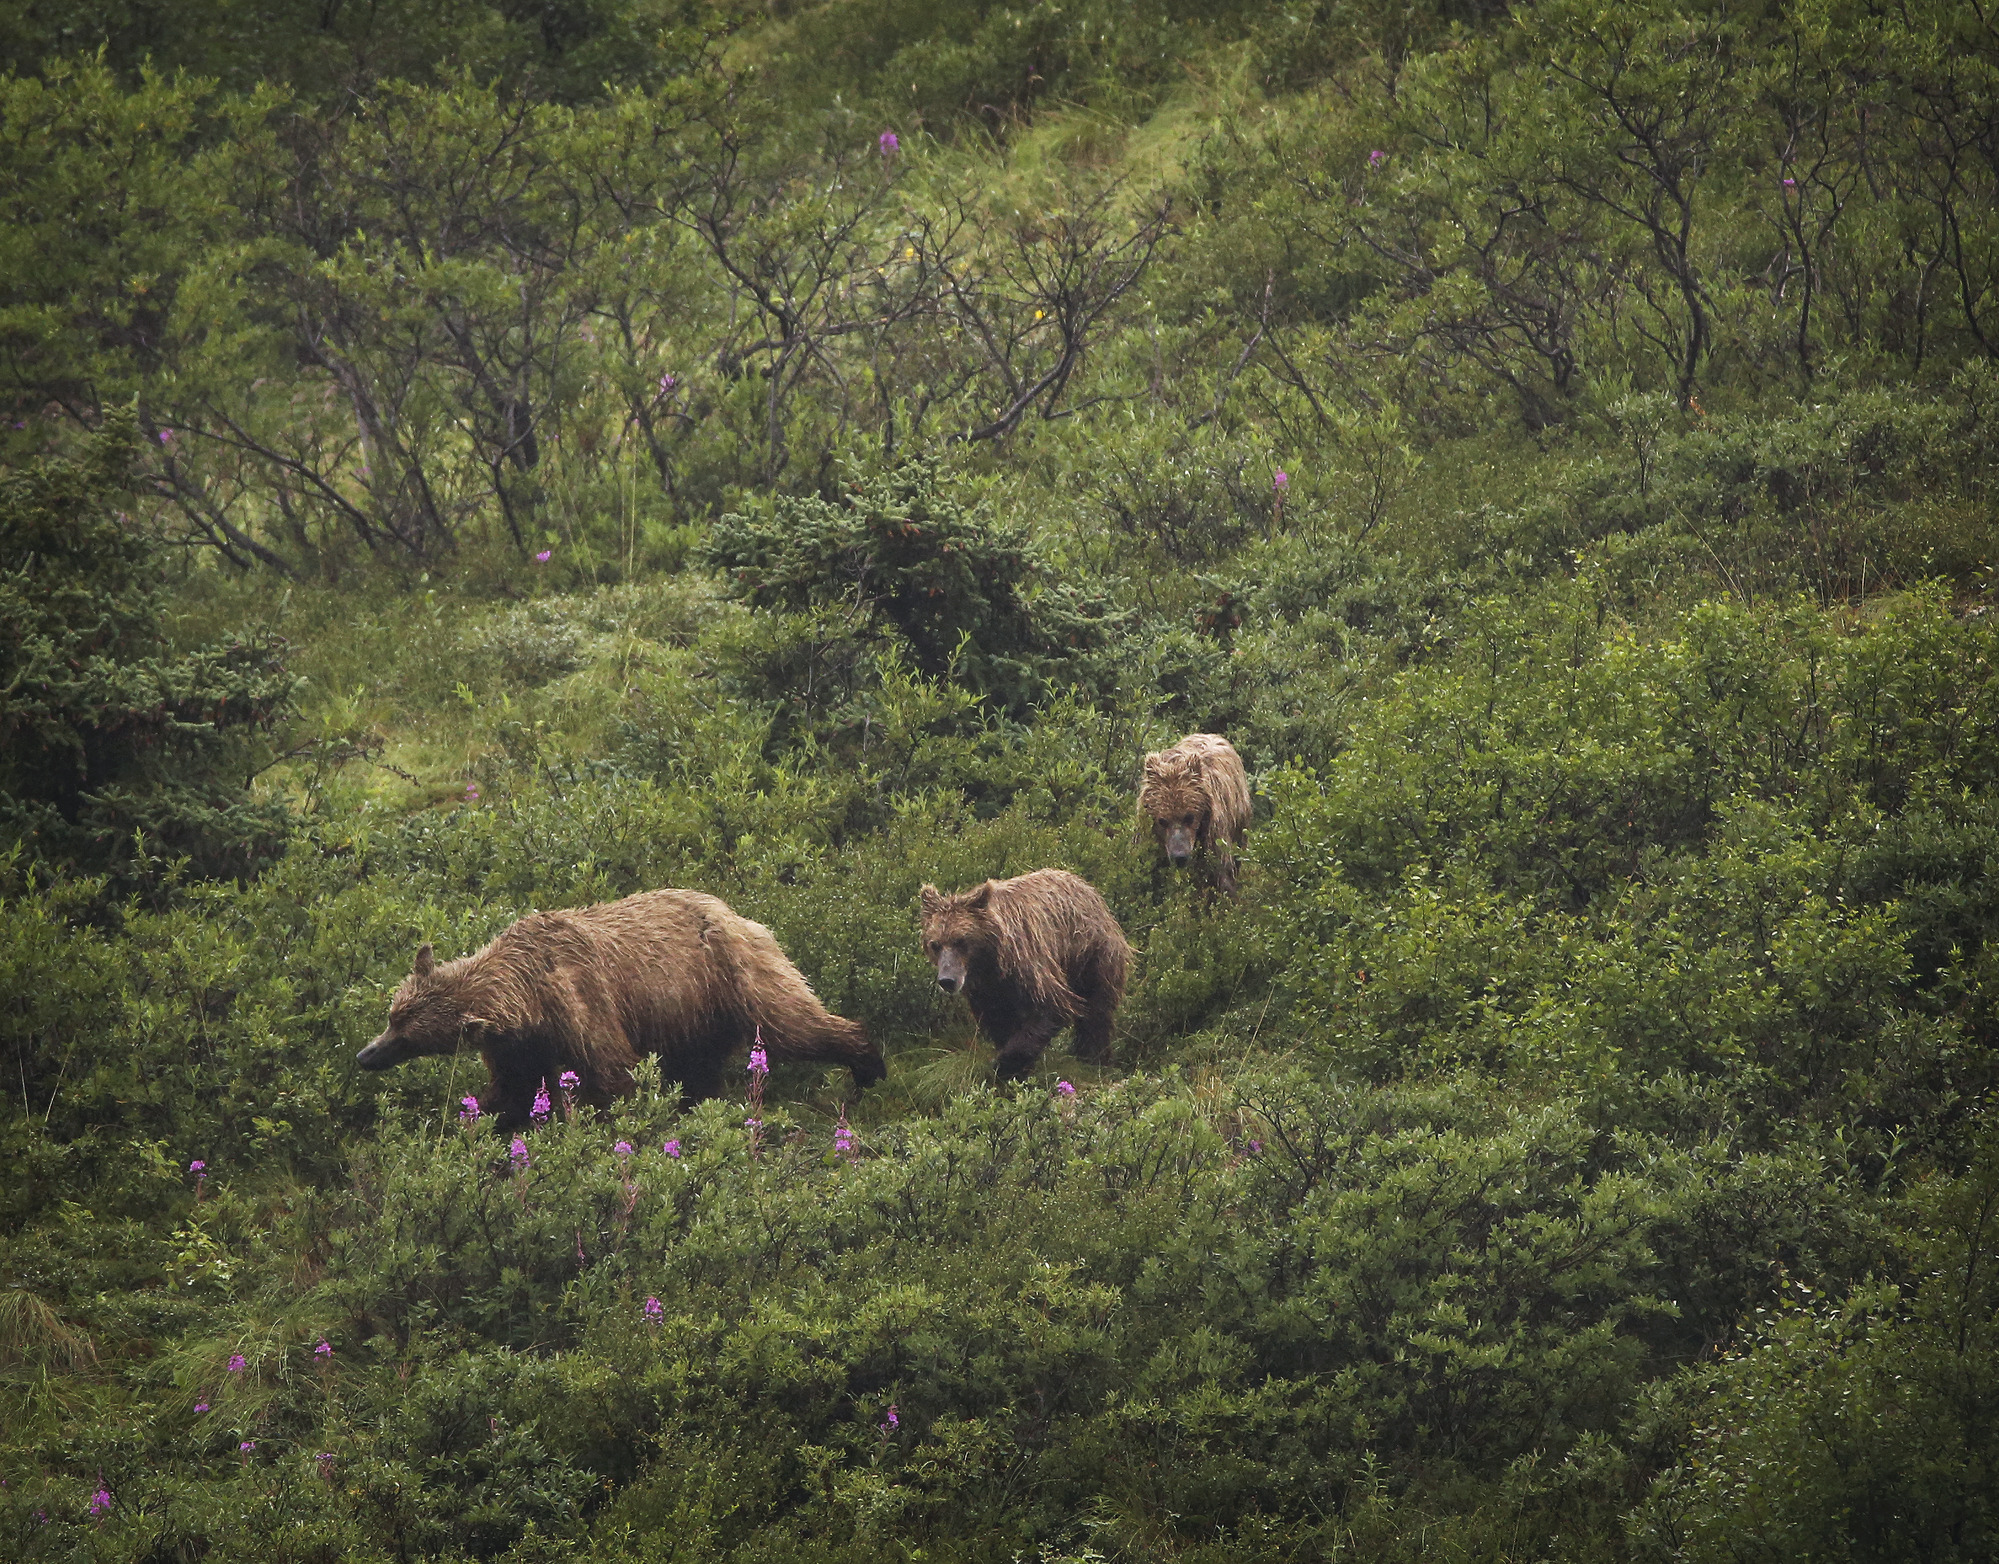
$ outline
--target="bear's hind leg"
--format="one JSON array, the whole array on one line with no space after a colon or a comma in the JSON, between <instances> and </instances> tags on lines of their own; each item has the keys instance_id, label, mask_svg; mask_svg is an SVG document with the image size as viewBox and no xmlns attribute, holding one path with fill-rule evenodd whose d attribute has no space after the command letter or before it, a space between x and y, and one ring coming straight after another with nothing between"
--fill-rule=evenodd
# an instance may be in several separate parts
<instances>
[{"instance_id":1,"label":"bear's hind leg","mask_svg":"<svg viewBox=\"0 0 1999 1564\"><path fill-rule=\"evenodd\" d=\"M1113 1026L1116 1005L1114 1001L1108 1004L1098 1001L1092 1003L1075 1025L1072 1049L1078 1058L1091 1063L1106 1066L1114 1063Z\"/></svg>"}]
</instances>

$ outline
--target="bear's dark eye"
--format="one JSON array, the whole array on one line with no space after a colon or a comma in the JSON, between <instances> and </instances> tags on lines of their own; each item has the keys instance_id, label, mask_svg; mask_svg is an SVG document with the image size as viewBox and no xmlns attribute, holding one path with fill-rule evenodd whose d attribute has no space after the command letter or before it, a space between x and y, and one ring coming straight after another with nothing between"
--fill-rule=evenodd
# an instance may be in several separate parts
<instances>
[{"instance_id":1,"label":"bear's dark eye","mask_svg":"<svg viewBox=\"0 0 1999 1564\"><path fill-rule=\"evenodd\" d=\"M941 949L939 942L931 941L928 945L928 952L933 958L937 956Z\"/></svg>"},{"instance_id":2,"label":"bear's dark eye","mask_svg":"<svg viewBox=\"0 0 1999 1564\"><path fill-rule=\"evenodd\" d=\"M1195 821L1196 817L1192 813L1183 816L1181 824L1185 825L1192 825Z\"/></svg>"}]
</instances>

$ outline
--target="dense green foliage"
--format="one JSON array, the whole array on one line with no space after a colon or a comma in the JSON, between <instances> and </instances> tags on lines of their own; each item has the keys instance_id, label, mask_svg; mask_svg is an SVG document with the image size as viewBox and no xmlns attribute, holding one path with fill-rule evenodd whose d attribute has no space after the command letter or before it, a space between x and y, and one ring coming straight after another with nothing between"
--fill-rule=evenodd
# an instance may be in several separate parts
<instances>
[{"instance_id":1,"label":"dense green foliage","mask_svg":"<svg viewBox=\"0 0 1999 1564\"><path fill-rule=\"evenodd\" d=\"M1999 577L1999 34L1968 5L1069 4L155 6L125 1L0 18L0 1050L0 1553L26 1559L1171 1559L1966 1560L1999 1552ZM633 1098L501 1139L459 1116L476 1057L354 1068L417 944L461 955L520 916L669 884L710 891L770 926L828 1003L884 1044L889 1080L856 1100L844 1071L780 1068L753 1140L735 1098L685 1108L648 1067ZM1049 866L1095 883L1139 952L1109 1068L1052 1051L1034 1080L995 1090L989 1048L917 947L917 891ZM1192 729L1227 732L1257 784L1241 896L1218 898L1166 870L1133 817L1142 754Z\"/></svg>"},{"instance_id":2,"label":"dense green foliage","mask_svg":"<svg viewBox=\"0 0 1999 1564\"><path fill-rule=\"evenodd\" d=\"M114 514L131 442L129 420L92 439L79 460L43 457L0 477L0 838L16 875L29 866L71 876L111 870L126 888L157 878L163 866L185 864L198 874L239 873L281 849L286 821L281 805L247 797L248 780L271 756L259 739L287 716L295 688L270 637L238 638L173 656L164 644L158 549Z\"/></svg>"}]
</instances>

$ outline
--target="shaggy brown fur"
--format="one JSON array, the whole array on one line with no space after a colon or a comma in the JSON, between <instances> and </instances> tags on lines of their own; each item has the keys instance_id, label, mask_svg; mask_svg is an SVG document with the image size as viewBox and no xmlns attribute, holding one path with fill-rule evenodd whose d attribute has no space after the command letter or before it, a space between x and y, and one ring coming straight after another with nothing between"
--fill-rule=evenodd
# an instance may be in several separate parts
<instances>
[{"instance_id":1,"label":"shaggy brown fur","mask_svg":"<svg viewBox=\"0 0 1999 1564\"><path fill-rule=\"evenodd\" d=\"M1145 758L1139 800L1140 812L1151 820L1153 833L1175 867L1184 867L1198 852L1212 865L1215 884L1223 893L1232 893L1238 885L1233 847L1241 846L1253 810L1244 765L1230 742L1216 734L1192 734L1166 751L1149 753Z\"/></svg>"},{"instance_id":2,"label":"shaggy brown fur","mask_svg":"<svg viewBox=\"0 0 1999 1564\"><path fill-rule=\"evenodd\" d=\"M760 1028L771 1060L823 1060L848 1065L863 1088L885 1075L883 1060L857 1023L829 1014L765 926L741 917L717 898L690 891L658 890L587 908L533 914L518 921L473 955L437 966L428 943L419 950L413 971L393 996L387 1029L357 1056L363 1068L381 1069L412 1057L450 1053L468 1042L483 1054L491 1078L480 1104L505 1129L526 1122L534 1095L544 1080L553 1095L565 1070L579 1075L578 1100L601 1107L631 1087L630 1069L642 1056L657 1055L664 1079L679 1081L689 1100L720 1094L723 1065Z\"/></svg>"},{"instance_id":3,"label":"shaggy brown fur","mask_svg":"<svg viewBox=\"0 0 1999 1564\"><path fill-rule=\"evenodd\" d=\"M1062 870L1043 869L1007 881L988 880L973 890L946 897L928 884L921 891L923 940L946 992L963 991L979 1025L999 1048L996 1072L1001 1080L1025 1076L1056 1033L1073 1021L1077 1056L1107 1065L1112 1059L1112 1022L1124 992L1132 950L1099 893L1081 878Z\"/></svg>"}]
</instances>

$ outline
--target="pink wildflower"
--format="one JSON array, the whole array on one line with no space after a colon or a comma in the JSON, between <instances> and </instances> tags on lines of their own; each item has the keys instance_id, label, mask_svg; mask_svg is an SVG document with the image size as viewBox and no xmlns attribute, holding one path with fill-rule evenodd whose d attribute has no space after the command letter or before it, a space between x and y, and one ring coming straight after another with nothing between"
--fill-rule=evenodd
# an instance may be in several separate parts
<instances>
[{"instance_id":1,"label":"pink wildflower","mask_svg":"<svg viewBox=\"0 0 1999 1564\"><path fill-rule=\"evenodd\" d=\"M665 1141L662 1148L663 1152L671 1158L678 1159L682 1155L681 1142L676 1138Z\"/></svg>"},{"instance_id":2,"label":"pink wildflower","mask_svg":"<svg viewBox=\"0 0 1999 1564\"><path fill-rule=\"evenodd\" d=\"M550 559L552 554L552 550L546 549L537 553L534 557L537 563L547 563Z\"/></svg>"}]
</instances>

